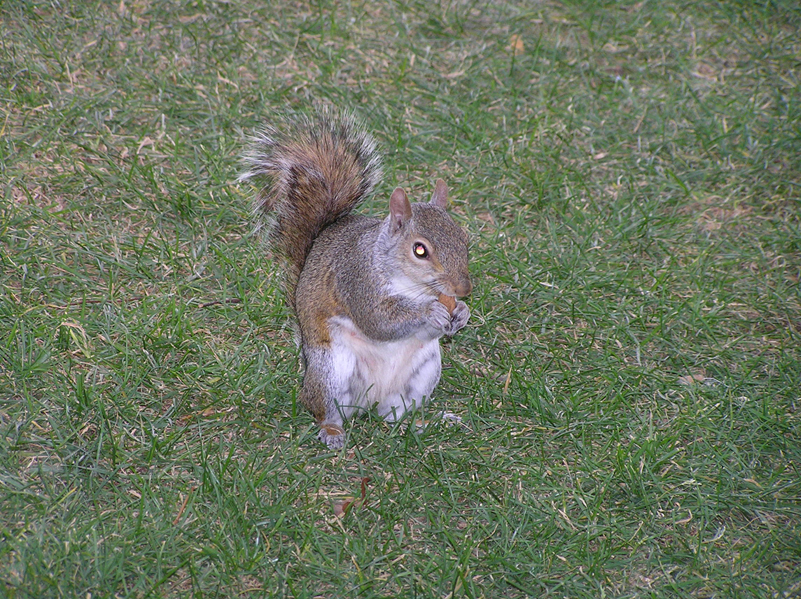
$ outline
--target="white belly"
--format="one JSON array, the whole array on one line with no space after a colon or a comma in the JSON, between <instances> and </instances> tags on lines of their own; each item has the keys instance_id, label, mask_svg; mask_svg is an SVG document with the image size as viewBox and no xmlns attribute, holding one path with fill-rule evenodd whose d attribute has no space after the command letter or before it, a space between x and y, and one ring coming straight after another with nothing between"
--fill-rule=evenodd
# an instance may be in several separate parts
<instances>
[{"instance_id":1,"label":"white belly","mask_svg":"<svg viewBox=\"0 0 801 599\"><path fill-rule=\"evenodd\" d=\"M428 399L439 379L441 368L440 348L438 339L422 340L415 338L386 342L380 342L367 338L348 318L338 317L331 321L332 341L331 348L332 366L339 391L336 400L344 418L348 418L356 411L368 409L376 403L378 413L389 420L398 419L406 410L419 406Z\"/></svg>"}]
</instances>

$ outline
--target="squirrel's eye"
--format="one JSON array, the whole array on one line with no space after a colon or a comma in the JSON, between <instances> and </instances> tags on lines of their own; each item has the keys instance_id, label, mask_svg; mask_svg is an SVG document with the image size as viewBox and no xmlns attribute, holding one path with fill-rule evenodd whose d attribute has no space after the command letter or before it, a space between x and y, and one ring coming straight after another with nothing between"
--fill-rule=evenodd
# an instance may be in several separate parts
<instances>
[{"instance_id":1,"label":"squirrel's eye","mask_svg":"<svg viewBox=\"0 0 801 599\"><path fill-rule=\"evenodd\" d=\"M418 242L413 245L413 253L417 258L424 259L428 257L428 251L426 247L423 243Z\"/></svg>"}]
</instances>

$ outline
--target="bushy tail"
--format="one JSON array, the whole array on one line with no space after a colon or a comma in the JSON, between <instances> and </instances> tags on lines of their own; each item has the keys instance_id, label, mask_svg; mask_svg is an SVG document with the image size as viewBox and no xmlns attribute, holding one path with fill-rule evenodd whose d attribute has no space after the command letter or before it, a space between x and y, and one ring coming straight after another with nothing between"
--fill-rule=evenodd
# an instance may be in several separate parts
<instances>
[{"instance_id":1,"label":"bushy tail","mask_svg":"<svg viewBox=\"0 0 801 599\"><path fill-rule=\"evenodd\" d=\"M294 310L294 296L298 278L314 240L326 226L346 215L366 197L380 180L381 168L375 142L350 115L321 110L314 115L284 122L280 127L267 126L254 140L244 159L248 169L240 176L239 181L253 180L260 187L255 202L255 212L269 227L269 244L274 251L285 259L287 268L286 291L289 304Z\"/></svg>"}]
</instances>

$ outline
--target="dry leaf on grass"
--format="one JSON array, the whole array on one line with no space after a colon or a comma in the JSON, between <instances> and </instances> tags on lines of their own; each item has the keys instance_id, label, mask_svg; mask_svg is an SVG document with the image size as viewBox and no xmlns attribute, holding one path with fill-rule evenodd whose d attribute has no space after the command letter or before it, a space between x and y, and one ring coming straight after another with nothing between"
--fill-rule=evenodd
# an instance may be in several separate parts
<instances>
[{"instance_id":1,"label":"dry leaf on grass","mask_svg":"<svg viewBox=\"0 0 801 599\"><path fill-rule=\"evenodd\" d=\"M372 480L368 476L361 479L361 498L350 497L346 497L334 503L333 508L335 516L341 518L354 506L360 506L364 504L366 493L366 485Z\"/></svg>"},{"instance_id":2,"label":"dry leaf on grass","mask_svg":"<svg viewBox=\"0 0 801 599\"><path fill-rule=\"evenodd\" d=\"M685 385L692 385L698 383L704 382L706 380L706 376L703 374L691 374L689 375L681 376L678 380L679 383Z\"/></svg>"}]
</instances>

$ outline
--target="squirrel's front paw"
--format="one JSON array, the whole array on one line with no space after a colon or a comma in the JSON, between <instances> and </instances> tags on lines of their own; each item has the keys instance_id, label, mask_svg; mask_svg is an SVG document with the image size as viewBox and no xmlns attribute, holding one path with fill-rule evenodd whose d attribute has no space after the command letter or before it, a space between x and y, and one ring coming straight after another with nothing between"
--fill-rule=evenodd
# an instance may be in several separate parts
<instances>
[{"instance_id":1,"label":"squirrel's front paw","mask_svg":"<svg viewBox=\"0 0 801 599\"><path fill-rule=\"evenodd\" d=\"M449 327L451 326L451 315L446 307L436 299L429 304L428 315L427 319L430 326L438 336L447 332Z\"/></svg>"},{"instance_id":2,"label":"squirrel's front paw","mask_svg":"<svg viewBox=\"0 0 801 599\"><path fill-rule=\"evenodd\" d=\"M470 311L467 305L462 301L457 301L454 309L451 315L446 331L447 335L453 335L467 324L470 315Z\"/></svg>"}]
</instances>

